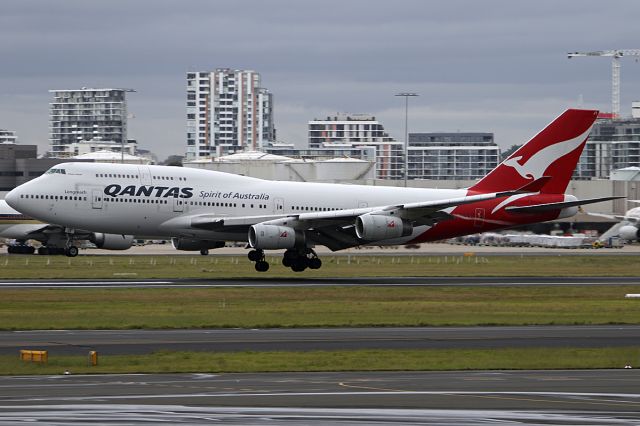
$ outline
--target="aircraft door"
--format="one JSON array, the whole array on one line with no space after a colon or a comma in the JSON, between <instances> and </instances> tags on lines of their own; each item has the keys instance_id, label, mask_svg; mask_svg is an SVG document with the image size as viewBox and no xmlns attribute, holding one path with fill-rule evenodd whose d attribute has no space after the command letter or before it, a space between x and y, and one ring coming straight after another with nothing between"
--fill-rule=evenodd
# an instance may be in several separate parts
<instances>
[{"instance_id":1,"label":"aircraft door","mask_svg":"<svg viewBox=\"0 0 640 426\"><path fill-rule=\"evenodd\" d=\"M151 185L151 176L149 168L145 166L139 166L138 169L139 173L140 181L142 185Z\"/></svg>"},{"instance_id":2,"label":"aircraft door","mask_svg":"<svg viewBox=\"0 0 640 426\"><path fill-rule=\"evenodd\" d=\"M284 213L284 202L283 198L275 198L274 201L274 214L280 214Z\"/></svg>"},{"instance_id":3,"label":"aircraft door","mask_svg":"<svg viewBox=\"0 0 640 426\"><path fill-rule=\"evenodd\" d=\"M474 226L476 227L480 227L484 224L485 214L485 209L483 208L477 208L475 209L474 222Z\"/></svg>"},{"instance_id":4,"label":"aircraft door","mask_svg":"<svg viewBox=\"0 0 640 426\"><path fill-rule=\"evenodd\" d=\"M184 210L184 203L185 203L184 199L180 198L173 198L173 211L176 212L183 212Z\"/></svg>"},{"instance_id":5,"label":"aircraft door","mask_svg":"<svg viewBox=\"0 0 640 426\"><path fill-rule=\"evenodd\" d=\"M103 201L103 195L102 191L98 190L92 190L92 208L95 209L102 209Z\"/></svg>"}]
</instances>

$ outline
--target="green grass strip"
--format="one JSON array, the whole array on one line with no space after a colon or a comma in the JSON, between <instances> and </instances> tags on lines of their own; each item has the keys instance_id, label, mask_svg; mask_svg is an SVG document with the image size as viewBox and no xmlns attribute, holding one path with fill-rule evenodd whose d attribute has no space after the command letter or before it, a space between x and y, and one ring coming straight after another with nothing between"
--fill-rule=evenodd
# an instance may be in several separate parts
<instances>
[{"instance_id":1,"label":"green grass strip","mask_svg":"<svg viewBox=\"0 0 640 426\"><path fill-rule=\"evenodd\" d=\"M255 372L374 371L482 370L539 369L589 369L622 368L628 363L636 367L640 361L640 347L622 347L618 348L546 348L526 349L380 350L285 352L250 352L228 353L196 352L161 352L145 355L99 356L99 366L87 366L87 358L79 356L49 356L49 363L44 365L20 361L17 356L0 356L0 375L62 374L66 370L73 374L108 373L175 373L206 372L210 373Z\"/></svg>"},{"instance_id":2,"label":"green grass strip","mask_svg":"<svg viewBox=\"0 0 640 426\"><path fill-rule=\"evenodd\" d=\"M613 286L533 286L511 287L333 287L307 288L190 288L142 289L3 289L0 301L0 328L6 330L50 329L223 328L231 327L254 328L295 327L394 326L546 325L640 324L640 300L624 298L626 293L640 293L640 286Z\"/></svg>"},{"instance_id":3,"label":"green grass strip","mask_svg":"<svg viewBox=\"0 0 640 426\"><path fill-rule=\"evenodd\" d=\"M477 256L371 255L322 255L323 267L318 270L307 270L303 273L295 273L281 265L281 254L266 255L271 267L267 273L258 273L244 255L238 256L192 256L188 255L168 256L127 255L111 256L82 255L75 258L60 256L12 255L0 256L0 276L4 279L24 279L81 278L94 279L117 278L162 278L243 278L342 277L420 276L640 276L640 265L636 256L618 255L563 256L560 250L557 256Z\"/></svg>"}]
</instances>

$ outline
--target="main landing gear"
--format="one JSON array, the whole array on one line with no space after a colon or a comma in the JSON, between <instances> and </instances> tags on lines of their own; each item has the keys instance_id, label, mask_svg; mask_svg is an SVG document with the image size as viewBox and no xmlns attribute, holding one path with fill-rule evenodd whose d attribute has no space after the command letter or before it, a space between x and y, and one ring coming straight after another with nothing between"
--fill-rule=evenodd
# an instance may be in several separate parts
<instances>
[{"instance_id":1,"label":"main landing gear","mask_svg":"<svg viewBox=\"0 0 640 426\"><path fill-rule=\"evenodd\" d=\"M295 272L301 272L308 268L311 269L318 269L322 266L322 262L313 249L307 248L302 249L289 249L285 251L282 261L283 266L291 268ZM269 268L269 264L265 259L265 255L263 249L254 249L248 252L248 260L255 262L255 269L259 272L266 272Z\"/></svg>"},{"instance_id":2,"label":"main landing gear","mask_svg":"<svg viewBox=\"0 0 640 426\"><path fill-rule=\"evenodd\" d=\"M78 248L72 245L65 248L52 246L43 246L39 247L37 251L39 255L65 255L69 257L76 257L79 253Z\"/></svg>"},{"instance_id":3,"label":"main landing gear","mask_svg":"<svg viewBox=\"0 0 640 426\"><path fill-rule=\"evenodd\" d=\"M282 261L282 264L286 267L290 267L295 272L303 272L306 268L315 269L319 269L323 264L315 252L315 251L309 248L306 248L301 250L289 249L285 251Z\"/></svg>"},{"instance_id":4,"label":"main landing gear","mask_svg":"<svg viewBox=\"0 0 640 426\"><path fill-rule=\"evenodd\" d=\"M10 254L32 254L35 252L35 248L31 246L23 244L19 244L15 245L9 245L7 248L7 252Z\"/></svg>"},{"instance_id":5,"label":"main landing gear","mask_svg":"<svg viewBox=\"0 0 640 426\"><path fill-rule=\"evenodd\" d=\"M255 262L255 267L256 271L260 272L264 272L268 271L269 267L269 263L265 259L264 251L260 249L252 249L248 254L248 260Z\"/></svg>"}]
</instances>

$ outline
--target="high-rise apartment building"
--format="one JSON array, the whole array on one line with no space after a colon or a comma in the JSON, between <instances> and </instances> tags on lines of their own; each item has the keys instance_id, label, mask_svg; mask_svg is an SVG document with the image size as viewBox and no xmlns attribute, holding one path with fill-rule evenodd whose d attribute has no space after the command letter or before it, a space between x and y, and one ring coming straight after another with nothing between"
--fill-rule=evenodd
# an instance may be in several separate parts
<instances>
[{"instance_id":1,"label":"high-rise apartment building","mask_svg":"<svg viewBox=\"0 0 640 426\"><path fill-rule=\"evenodd\" d=\"M401 179L403 167L403 143L396 141L386 133L381 123L373 116L365 114L338 114L334 116L330 116L323 120L316 119L308 122L308 141L310 149L342 147L364 147L371 146L376 148L376 179Z\"/></svg>"},{"instance_id":2,"label":"high-rise apartment building","mask_svg":"<svg viewBox=\"0 0 640 426\"><path fill-rule=\"evenodd\" d=\"M612 171L628 167L640 167L640 118L612 119L606 118L597 120L590 134L573 176L574 179L608 179Z\"/></svg>"},{"instance_id":3,"label":"high-rise apartment building","mask_svg":"<svg viewBox=\"0 0 640 426\"><path fill-rule=\"evenodd\" d=\"M98 142L102 143L111 142L115 148L127 143L127 112L126 93L134 90L107 88L103 89L84 88L76 90L49 90L53 95L53 100L50 104L49 135L50 150L48 155L55 158L67 157L73 154L67 149L68 145L78 142Z\"/></svg>"},{"instance_id":4,"label":"high-rise apartment building","mask_svg":"<svg viewBox=\"0 0 640 426\"><path fill-rule=\"evenodd\" d=\"M17 137L14 131L12 131L4 129L0 129L0 144L15 144L17 141Z\"/></svg>"},{"instance_id":5,"label":"high-rise apartment building","mask_svg":"<svg viewBox=\"0 0 640 426\"><path fill-rule=\"evenodd\" d=\"M469 180L481 178L497 166L500 160L500 148L494 142L493 133L410 133L408 150L409 164L409 179L458 180Z\"/></svg>"},{"instance_id":6,"label":"high-rise apartment building","mask_svg":"<svg viewBox=\"0 0 640 426\"><path fill-rule=\"evenodd\" d=\"M273 119L273 95L262 86L260 74L250 70L235 70L220 68L210 72L187 72L187 146L186 157L188 161L211 156L219 156L241 150L259 150L269 142L275 142L275 131Z\"/></svg>"}]
</instances>

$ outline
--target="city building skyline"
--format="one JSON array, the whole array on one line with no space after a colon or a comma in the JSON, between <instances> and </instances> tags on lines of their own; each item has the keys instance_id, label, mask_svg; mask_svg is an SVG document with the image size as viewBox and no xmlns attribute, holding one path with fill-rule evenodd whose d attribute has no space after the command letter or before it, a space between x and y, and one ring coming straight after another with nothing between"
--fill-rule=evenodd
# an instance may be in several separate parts
<instances>
[{"instance_id":1,"label":"city building skyline","mask_svg":"<svg viewBox=\"0 0 640 426\"><path fill-rule=\"evenodd\" d=\"M18 139L15 131L8 130L6 129L1 129L0 127L0 144L16 144Z\"/></svg>"},{"instance_id":2,"label":"city building skyline","mask_svg":"<svg viewBox=\"0 0 640 426\"><path fill-rule=\"evenodd\" d=\"M260 74L252 70L233 70L229 68L217 68L213 71L187 72L186 127L186 159L191 160L211 156L219 156L245 149L253 150L260 149L268 142L275 142L275 131L273 115L273 96L266 88L262 87Z\"/></svg>"},{"instance_id":3,"label":"city building skyline","mask_svg":"<svg viewBox=\"0 0 640 426\"><path fill-rule=\"evenodd\" d=\"M573 179L608 179L613 171L629 167L640 167L640 118L633 117L620 119L598 119L594 125L573 175Z\"/></svg>"},{"instance_id":4,"label":"city building skyline","mask_svg":"<svg viewBox=\"0 0 640 426\"><path fill-rule=\"evenodd\" d=\"M128 119L126 93L135 91L133 89L111 88L90 88L84 87L80 89L56 89L48 91L53 95L53 99L49 104L49 150L48 155L53 158L63 158L75 155L74 150L68 148L77 143L111 143L113 150L119 150L121 146L127 144L127 117Z\"/></svg>"},{"instance_id":5,"label":"city building skyline","mask_svg":"<svg viewBox=\"0 0 640 426\"><path fill-rule=\"evenodd\" d=\"M308 121L308 145L310 149L343 147L347 148L362 147L376 147L376 179L401 179L403 170L404 158L403 150L404 144L389 136L386 132L383 125L371 114L362 114L339 113L322 119L316 119Z\"/></svg>"}]
</instances>

